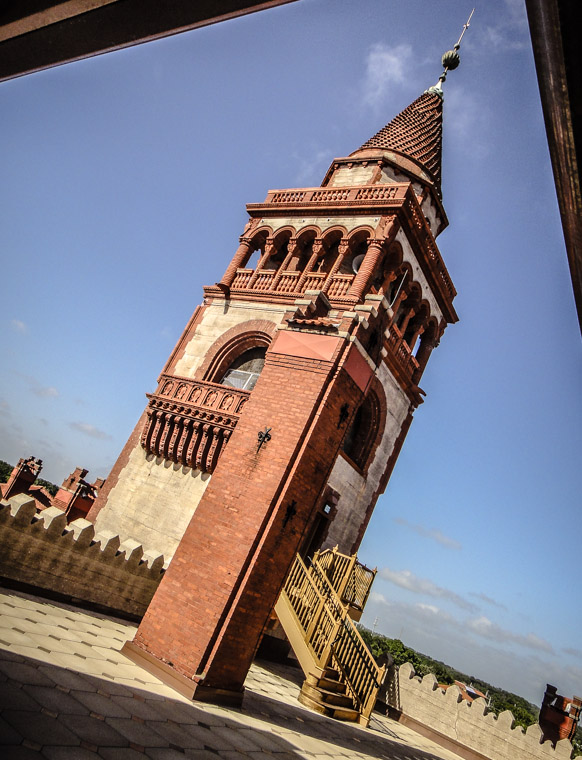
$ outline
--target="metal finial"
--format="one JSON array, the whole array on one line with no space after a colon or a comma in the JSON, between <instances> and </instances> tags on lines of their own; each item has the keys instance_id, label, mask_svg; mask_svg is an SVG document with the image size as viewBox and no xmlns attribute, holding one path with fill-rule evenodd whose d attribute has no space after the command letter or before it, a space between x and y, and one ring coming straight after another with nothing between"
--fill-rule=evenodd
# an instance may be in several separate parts
<instances>
[{"instance_id":1,"label":"metal finial","mask_svg":"<svg viewBox=\"0 0 582 760\"><path fill-rule=\"evenodd\" d=\"M435 85L427 90L427 92L436 94L442 97L442 84L446 79L448 71L452 71L458 67L460 63L460 57L458 53L461 43L463 37L470 24L475 8L473 8L466 23L463 25L463 29L457 42L454 46L452 50L447 51L442 57L443 71Z\"/></svg>"}]
</instances>

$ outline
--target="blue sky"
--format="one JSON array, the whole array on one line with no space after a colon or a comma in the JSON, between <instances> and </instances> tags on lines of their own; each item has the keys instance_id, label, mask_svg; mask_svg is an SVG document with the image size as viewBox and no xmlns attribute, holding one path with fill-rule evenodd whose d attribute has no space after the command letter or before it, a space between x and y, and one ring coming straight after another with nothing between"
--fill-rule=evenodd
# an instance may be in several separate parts
<instances>
[{"instance_id":1,"label":"blue sky","mask_svg":"<svg viewBox=\"0 0 582 760\"><path fill-rule=\"evenodd\" d=\"M171 349L202 295L201 287L221 278L246 221L245 203L263 200L268 189L318 185L333 158L349 154L439 78L441 53L453 46L472 7L456 0L393 2L389 0L302 0L284 7L0 84L1 129L0 242L2 253L2 291L0 393L0 458L13 462L31 453L45 460L44 476L59 483L77 465L89 468L91 477L106 476L136 421ZM419 408L387 491L380 500L360 552L361 561L380 569L364 622L456 667L540 702L547 681L566 694L582 694L582 617L577 580L581 521L582 351L522 0L491 0L477 9L461 50L462 64L446 81L443 194L450 225L438 244L459 293L455 303L461 321L447 330L422 379L427 401Z\"/></svg>"}]
</instances>

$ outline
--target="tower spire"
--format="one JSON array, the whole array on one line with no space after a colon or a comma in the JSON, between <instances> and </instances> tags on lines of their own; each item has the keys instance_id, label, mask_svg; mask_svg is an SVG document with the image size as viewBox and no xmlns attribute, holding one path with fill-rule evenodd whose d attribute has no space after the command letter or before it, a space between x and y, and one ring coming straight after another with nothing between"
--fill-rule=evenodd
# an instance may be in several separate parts
<instances>
[{"instance_id":1,"label":"tower spire","mask_svg":"<svg viewBox=\"0 0 582 760\"><path fill-rule=\"evenodd\" d=\"M470 24L475 8L473 8L466 23L463 26L459 39L452 49L443 54L442 59L443 70L437 82L433 87L430 88L425 92L437 94L441 99L443 96L442 85L446 79L448 72L456 69L460 63L460 57L458 53L461 43L463 37Z\"/></svg>"},{"instance_id":2,"label":"tower spire","mask_svg":"<svg viewBox=\"0 0 582 760\"><path fill-rule=\"evenodd\" d=\"M442 126L442 105L443 97L442 84L446 79L448 72L457 68L460 62L458 51L465 32L469 26L474 10L473 8L455 46L442 56L443 71L436 84L426 91L358 149L355 153L365 150L374 149L391 153L395 163L400 163L397 157L401 156L405 161L412 159L434 183L437 194L441 196Z\"/></svg>"}]
</instances>

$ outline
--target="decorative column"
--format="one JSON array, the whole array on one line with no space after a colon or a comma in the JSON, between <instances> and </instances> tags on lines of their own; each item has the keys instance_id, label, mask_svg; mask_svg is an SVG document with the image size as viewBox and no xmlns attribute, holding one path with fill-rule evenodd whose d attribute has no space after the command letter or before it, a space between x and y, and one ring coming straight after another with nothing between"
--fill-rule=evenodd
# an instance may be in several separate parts
<instances>
[{"instance_id":1,"label":"decorative column","mask_svg":"<svg viewBox=\"0 0 582 760\"><path fill-rule=\"evenodd\" d=\"M399 310L403 302L408 296L408 291L401 289L391 307L392 311L392 324L396 324L397 319Z\"/></svg>"},{"instance_id":2,"label":"decorative column","mask_svg":"<svg viewBox=\"0 0 582 760\"><path fill-rule=\"evenodd\" d=\"M434 338L430 338L427 333L422 340L418 351L416 357L419 366L413 373L412 379L415 384L419 383L429 358L432 351L438 344L438 339Z\"/></svg>"},{"instance_id":3,"label":"decorative column","mask_svg":"<svg viewBox=\"0 0 582 760\"><path fill-rule=\"evenodd\" d=\"M297 289L300 293L308 276L312 271L323 248L323 243L321 239L314 239L312 246L312 254L302 274L299 279L297 286Z\"/></svg>"},{"instance_id":4,"label":"decorative column","mask_svg":"<svg viewBox=\"0 0 582 760\"><path fill-rule=\"evenodd\" d=\"M367 251L350 289L348 296L360 301L368 287L375 271L384 253L383 241L374 239L369 241Z\"/></svg>"},{"instance_id":5,"label":"decorative column","mask_svg":"<svg viewBox=\"0 0 582 760\"><path fill-rule=\"evenodd\" d=\"M420 336L424 331L425 328L424 325L420 324L415 331L413 335L409 344L409 347L412 353L414 351L414 347L416 343L416 342Z\"/></svg>"},{"instance_id":6,"label":"decorative column","mask_svg":"<svg viewBox=\"0 0 582 760\"><path fill-rule=\"evenodd\" d=\"M252 288L259 274L263 269L265 264L270 258L274 251L274 239L271 237L266 240L264 253L259 262L247 286L249 290Z\"/></svg>"},{"instance_id":7,"label":"decorative column","mask_svg":"<svg viewBox=\"0 0 582 760\"><path fill-rule=\"evenodd\" d=\"M416 311L414 308L410 308L399 329L402 336L404 336L409 323L413 316L415 315Z\"/></svg>"},{"instance_id":8,"label":"decorative column","mask_svg":"<svg viewBox=\"0 0 582 760\"><path fill-rule=\"evenodd\" d=\"M288 242L288 251L286 256L278 270L275 276L271 286L271 290L275 291L280 280L287 268L292 258L296 251L297 247L297 238L290 238Z\"/></svg>"},{"instance_id":9,"label":"decorative column","mask_svg":"<svg viewBox=\"0 0 582 760\"><path fill-rule=\"evenodd\" d=\"M331 284L333 278L337 273L343 262L349 250L349 242L343 238L338 245L338 255L326 279L322 288L322 293L327 293Z\"/></svg>"},{"instance_id":10,"label":"decorative column","mask_svg":"<svg viewBox=\"0 0 582 760\"><path fill-rule=\"evenodd\" d=\"M253 248L252 244L249 238L241 237L239 246L225 272L219 284L230 287L236 275L237 269L243 266L252 252Z\"/></svg>"}]
</instances>

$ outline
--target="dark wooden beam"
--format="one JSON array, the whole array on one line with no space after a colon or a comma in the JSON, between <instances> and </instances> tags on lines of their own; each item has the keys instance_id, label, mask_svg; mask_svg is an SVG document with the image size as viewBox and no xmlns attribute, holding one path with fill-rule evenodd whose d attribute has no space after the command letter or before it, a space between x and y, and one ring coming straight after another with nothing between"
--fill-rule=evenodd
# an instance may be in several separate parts
<instances>
[{"instance_id":1,"label":"dark wooden beam","mask_svg":"<svg viewBox=\"0 0 582 760\"><path fill-rule=\"evenodd\" d=\"M558 200L580 326L582 331L582 202L580 168L579 162L582 149L582 48L579 37L578 4L567 0L526 0L527 11L543 111Z\"/></svg>"},{"instance_id":2,"label":"dark wooden beam","mask_svg":"<svg viewBox=\"0 0 582 760\"><path fill-rule=\"evenodd\" d=\"M152 0L15 0L2 3L0 11L0 81L8 79L57 65L167 36L286 3L296 0Z\"/></svg>"}]
</instances>

